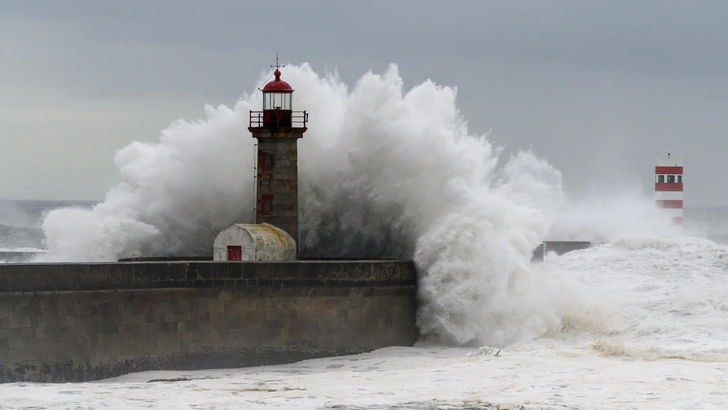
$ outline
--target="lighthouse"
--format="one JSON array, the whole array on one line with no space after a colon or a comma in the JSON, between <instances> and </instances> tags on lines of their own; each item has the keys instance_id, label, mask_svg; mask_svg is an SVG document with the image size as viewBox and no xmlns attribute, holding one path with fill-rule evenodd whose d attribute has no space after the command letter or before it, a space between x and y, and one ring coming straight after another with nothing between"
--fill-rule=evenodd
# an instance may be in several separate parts
<instances>
[{"instance_id":1,"label":"lighthouse","mask_svg":"<svg viewBox=\"0 0 728 410\"><path fill-rule=\"evenodd\" d=\"M672 221L674 225L682 225L683 219L683 159L673 157L668 153L666 158L661 158L656 161L655 172L655 198L656 206L662 210Z\"/></svg>"},{"instance_id":2,"label":"lighthouse","mask_svg":"<svg viewBox=\"0 0 728 410\"><path fill-rule=\"evenodd\" d=\"M249 130L257 141L255 221L251 224L235 223L218 233L213 244L213 261L288 261L297 259L299 237L297 142L307 130L308 115L306 111L293 111L293 88L281 78L280 66L276 57L274 79L261 88L263 99L263 109L259 111L250 110L249 123Z\"/></svg>"},{"instance_id":3,"label":"lighthouse","mask_svg":"<svg viewBox=\"0 0 728 410\"><path fill-rule=\"evenodd\" d=\"M274 78L262 88L263 104L262 111L250 111L249 130L257 141L256 203L255 224L269 224L285 231L299 244L299 236L297 142L307 130L308 115L306 111L293 111L293 88L285 81L281 79L281 67L276 60Z\"/></svg>"}]
</instances>

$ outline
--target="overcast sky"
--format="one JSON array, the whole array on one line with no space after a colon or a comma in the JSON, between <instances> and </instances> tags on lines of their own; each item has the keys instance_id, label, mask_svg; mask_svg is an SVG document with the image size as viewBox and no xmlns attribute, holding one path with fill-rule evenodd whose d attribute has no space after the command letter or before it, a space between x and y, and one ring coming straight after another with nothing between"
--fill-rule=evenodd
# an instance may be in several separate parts
<instances>
[{"instance_id":1,"label":"overcast sky","mask_svg":"<svg viewBox=\"0 0 728 410\"><path fill-rule=\"evenodd\" d=\"M728 1L614 0L390 1L94 0L0 0L0 199L99 199L119 179L112 162L114 151L134 140L156 141L160 131L175 119L201 117L205 103L232 105L243 92L251 91L262 70L272 63L276 48L287 63L309 62L317 72L337 68L342 79L350 85L368 70L383 72L390 63L397 63L408 88L428 78L442 85L458 86L458 104L475 134L492 130L492 139L510 152L531 147L562 171L569 192L608 191L640 184L649 191L655 159L669 151L686 159L686 205L728 205L728 24Z\"/></svg>"}]
</instances>

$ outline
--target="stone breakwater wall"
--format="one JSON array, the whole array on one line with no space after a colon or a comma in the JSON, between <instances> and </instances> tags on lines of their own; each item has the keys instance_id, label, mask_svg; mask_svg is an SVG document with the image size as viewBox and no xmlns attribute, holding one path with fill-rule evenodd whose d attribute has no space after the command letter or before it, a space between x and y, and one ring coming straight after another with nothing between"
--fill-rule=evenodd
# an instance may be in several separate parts
<instances>
[{"instance_id":1,"label":"stone breakwater wall","mask_svg":"<svg viewBox=\"0 0 728 410\"><path fill-rule=\"evenodd\" d=\"M565 253L589 248L594 245L592 242L582 241L545 241L536 248L533 253L532 261L543 261L548 252L554 252L558 255L562 255Z\"/></svg>"},{"instance_id":2,"label":"stone breakwater wall","mask_svg":"<svg viewBox=\"0 0 728 410\"><path fill-rule=\"evenodd\" d=\"M43 382L63 382L96 380L134 372L152 370L184 370L239 367L288 363L311 358L360 353L388 346L408 346L416 343L416 272L412 261L306 261L284 262L191 262L177 261L86 264L0 264L0 382L32 381Z\"/></svg>"}]
</instances>

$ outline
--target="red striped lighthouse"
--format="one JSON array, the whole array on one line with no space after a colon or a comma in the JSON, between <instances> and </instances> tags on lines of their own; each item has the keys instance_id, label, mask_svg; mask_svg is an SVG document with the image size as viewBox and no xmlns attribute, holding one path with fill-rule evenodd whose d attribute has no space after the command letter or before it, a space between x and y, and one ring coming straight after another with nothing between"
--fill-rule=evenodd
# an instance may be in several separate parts
<instances>
[{"instance_id":1,"label":"red striped lighthouse","mask_svg":"<svg viewBox=\"0 0 728 410\"><path fill-rule=\"evenodd\" d=\"M683 159L673 157L668 153L667 158L662 158L657 160L655 168L655 200L657 207L661 209L665 214L671 218L674 224L678 225L682 225L683 217Z\"/></svg>"}]
</instances>

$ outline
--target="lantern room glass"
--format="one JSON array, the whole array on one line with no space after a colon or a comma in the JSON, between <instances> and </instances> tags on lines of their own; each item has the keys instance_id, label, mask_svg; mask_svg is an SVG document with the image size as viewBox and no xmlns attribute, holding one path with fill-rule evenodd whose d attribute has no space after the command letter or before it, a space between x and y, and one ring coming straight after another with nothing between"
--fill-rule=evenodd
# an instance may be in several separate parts
<instances>
[{"instance_id":1,"label":"lantern room glass","mask_svg":"<svg viewBox=\"0 0 728 410\"><path fill-rule=\"evenodd\" d=\"M278 109L283 110L292 110L292 93L281 93L272 92L268 93L264 93L264 99L263 110L274 110Z\"/></svg>"}]
</instances>

